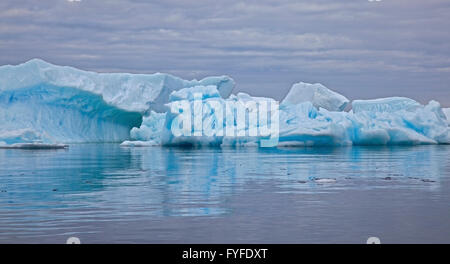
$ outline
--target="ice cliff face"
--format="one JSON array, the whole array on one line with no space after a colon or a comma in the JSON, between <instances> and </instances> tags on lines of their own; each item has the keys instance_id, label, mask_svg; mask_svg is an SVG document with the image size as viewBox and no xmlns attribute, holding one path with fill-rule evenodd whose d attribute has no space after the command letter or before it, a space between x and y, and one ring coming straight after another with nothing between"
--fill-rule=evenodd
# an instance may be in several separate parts
<instances>
[{"instance_id":1,"label":"ice cliff face","mask_svg":"<svg viewBox=\"0 0 450 264\"><path fill-rule=\"evenodd\" d=\"M275 146L362 145L417 144L450 144L449 123L450 109L442 109L436 101L423 105L409 98L397 97L368 100L356 100L352 102L352 111L344 112L350 100L320 84L297 83L293 86L280 105L272 98L254 97L244 93L231 94L235 82L227 76L211 77L200 80L187 81L167 74L146 74L98 73L82 71L75 68L56 66L37 59L20 65L0 67L0 147L32 143L50 144L84 142L123 142L126 146L181 145L208 146L258 146L276 142ZM261 115L260 109L265 109L268 115Z\"/></svg>"},{"instance_id":2,"label":"ice cliff face","mask_svg":"<svg viewBox=\"0 0 450 264\"><path fill-rule=\"evenodd\" d=\"M171 92L187 87L198 85L214 85L217 89L221 96L227 97L234 87L234 81L227 76L209 77L199 81L195 80L188 81L166 74L157 73L153 74L99 73L83 71L70 67L57 66L35 59L16 66L0 66L0 142L42 142L46 143L57 142L71 143L76 142L119 142L130 138L130 130L141 125L142 117L153 111L164 112L166 103Z\"/></svg>"},{"instance_id":3,"label":"ice cliff face","mask_svg":"<svg viewBox=\"0 0 450 264\"><path fill-rule=\"evenodd\" d=\"M4 90L0 92L0 140L9 143L11 136L4 137L8 134L20 134L24 129L28 131L23 137L18 136L16 140L22 143L40 142L49 143L62 142L66 143L85 142L117 142L127 139L132 128L141 124L142 116L139 112L130 112L107 104L100 95L74 88L54 86L46 84L42 84L13 90ZM29 136L33 133L34 137Z\"/></svg>"}]
</instances>

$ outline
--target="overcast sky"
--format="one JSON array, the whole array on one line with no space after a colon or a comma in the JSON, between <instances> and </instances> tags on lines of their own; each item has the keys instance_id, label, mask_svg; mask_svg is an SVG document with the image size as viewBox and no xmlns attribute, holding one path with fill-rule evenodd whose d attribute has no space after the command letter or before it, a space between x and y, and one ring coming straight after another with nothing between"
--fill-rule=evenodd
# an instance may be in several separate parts
<instances>
[{"instance_id":1,"label":"overcast sky","mask_svg":"<svg viewBox=\"0 0 450 264\"><path fill-rule=\"evenodd\" d=\"M450 106L450 0L384 0L380 1L358 0L283 1L181 0L148 1L142 0L44 0L40 1L2 0L0 4L0 64L18 64L33 58L40 58L52 63L103 72L127 72L142 73L165 72L189 79L200 78L211 75L229 75L237 81L236 91L244 91L254 95L283 98L292 84L299 81L319 82L351 99L393 96L407 96L425 102L435 98L445 106Z\"/></svg>"}]
</instances>

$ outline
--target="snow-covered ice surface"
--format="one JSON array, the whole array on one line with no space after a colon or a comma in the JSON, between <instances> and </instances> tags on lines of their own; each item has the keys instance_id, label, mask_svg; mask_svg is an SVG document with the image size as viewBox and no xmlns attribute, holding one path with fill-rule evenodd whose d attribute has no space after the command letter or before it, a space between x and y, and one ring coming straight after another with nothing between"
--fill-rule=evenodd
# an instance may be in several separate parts
<instances>
[{"instance_id":1,"label":"snow-covered ice surface","mask_svg":"<svg viewBox=\"0 0 450 264\"><path fill-rule=\"evenodd\" d=\"M376 113L385 112L390 113L394 113L397 111L408 111L413 112L420 108L420 104L414 100L408 98L400 97L391 97L389 98L385 98L369 100L354 100L352 103L352 109L354 113L369 112Z\"/></svg>"},{"instance_id":2,"label":"snow-covered ice surface","mask_svg":"<svg viewBox=\"0 0 450 264\"><path fill-rule=\"evenodd\" d=\"M300 82L293 85L288 93L282 102L284 104L296 104L304 102L310 102L317 108L323 108L330 111L343 111L349 102L347 98L327 88L321 84L312 84Z\"/></svg>"},{"instance_id":3,"label":"snow-covered ice surface","mask_svg":"<svg viewBox=\"0 0 450 264\"><path fill-rule=\"evenodd\" d=\"M250 135L253 128L259 130L266 128L257 121L246 122L243 126L227 120L219 123L213 105L248 105L255 101L259 106L264 102L270 105L277 104L273 98L253 97L245 93L231 94L235 82L227 76L211 77L200 80L189 81L165 74L94 73L67 67L56 66L36 59L20 65L0 67L0 143L2 147L56 146L61 143L94 142L123 142L122 146L187 145L204 146L260 146L267 137ZM279 106L277 147L335 145L440 144L450 144L448 109L442 109L436 100L423 105L409 98L397 97L368 100L356 100L352 102L352 110L348 112L343 110L350 104L348 99L320 84L296 83ZM192 136L177 136L173 134L173 125L179 114L168 110L181 102L187 102L190 107L192 120L200 119L203 124L202 134L197 134L194 125L190 131ZM219 128L236 130L236 135L218 134ZM203 109L198 116L193 115L198 109ZM236 107L231 107L231 113L236 113Z\"/></svg>"},{"instance_id":4,"label":"snow-covered ice surface","mask_svg":"<svg viewBox=\"0 0 450 264\"><path fill-rule=\"evenodd\" d=\"M15 91L26 89L31 89L53 87L60 89L65 88L72 88L101 96L105 103L120 109L132 112L144 112L148 110L150 105L153 110L160 112L164 110L163 105L168 101L168 97L171 92L183 88L199 85L215 85L222 97L228 97L235 85L233 80L226 76L212 77L208 77L199 81L195 80L189 81L167 74L160 73L150 74L106 73L99 73L80 70L72 67L54 65L38 59L34 59L25 63L15 66L8 65L0 67L0 92Z\"/></svg>"}]
</instances>

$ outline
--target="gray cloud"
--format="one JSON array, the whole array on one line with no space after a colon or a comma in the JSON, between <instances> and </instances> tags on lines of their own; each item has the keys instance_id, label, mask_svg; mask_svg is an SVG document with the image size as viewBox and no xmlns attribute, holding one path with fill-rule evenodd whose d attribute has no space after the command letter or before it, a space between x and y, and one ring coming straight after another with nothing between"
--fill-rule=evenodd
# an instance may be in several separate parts
<instances>
[{"instance_id":1,"label":"gray cloud","mask_svg":"<svg viewBox=\"0 0 450 264\"><path fill-rule=\"evenodd\" d=\"M85 0L78 2L63 0L33 1L28 0L5 0L0 3L0 64L17 64L36 57L58 64L75 66L84 69L100 71L152 73L157 72L167 72L186 78L201 78L208 75L225 74L231 75L237 82L237 90L281 99L293 83L299 81L320 82L352 98L368 98L397 95L411 97L423 102L437 98L443 105L450 106L450 36L447 32L450 25L450 3L446 0L384 0L380 2L370 2L366 0L335 1L331 0L307 1L286 0L280 1L222 1L198 0L194 1L176 0L163 1L123 0Z\"/></svg>"}]
</instances>

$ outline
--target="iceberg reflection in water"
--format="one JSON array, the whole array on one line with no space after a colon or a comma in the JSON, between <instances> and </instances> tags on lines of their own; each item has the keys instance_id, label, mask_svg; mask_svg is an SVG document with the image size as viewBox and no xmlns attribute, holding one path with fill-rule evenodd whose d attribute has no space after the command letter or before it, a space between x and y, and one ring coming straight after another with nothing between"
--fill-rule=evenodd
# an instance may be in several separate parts
<instances>
[{"instance_id":1,"label":"iceberg reflection in water","mask_svg":"<svg viewBox=\"0 0 450 264\"><path fill-rule=\"evenodd\" d=\"M369 236L375 235L385 242L450 242L450 147L445 145L428 146L279 148L275 149L254 148L190 149L150 147L146 148L133 148L121 147L117 144L82 144L59 150L32 150L0 149L0 242L45 242L64 243L69 236L77 236L84 242L221 242L225 243L256 242L345 242L364 243ZM335 180L313 181L318 178Z\"/></svg>"}]
</instances>

